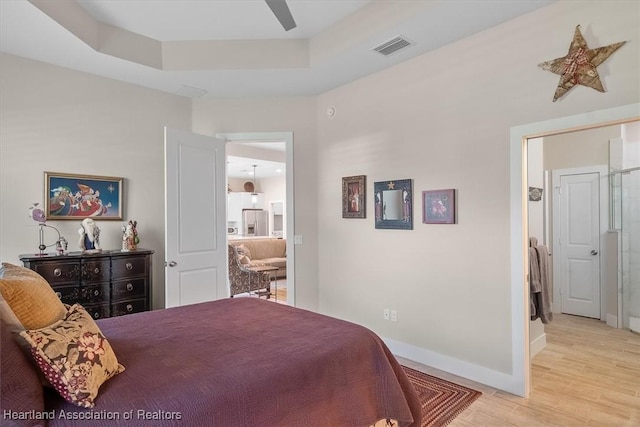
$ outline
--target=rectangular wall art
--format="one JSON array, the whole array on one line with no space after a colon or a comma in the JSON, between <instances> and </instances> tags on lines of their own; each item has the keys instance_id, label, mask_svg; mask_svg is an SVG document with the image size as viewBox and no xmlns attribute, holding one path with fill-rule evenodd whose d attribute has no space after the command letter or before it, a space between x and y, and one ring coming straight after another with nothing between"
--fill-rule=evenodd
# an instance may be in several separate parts
<instances>
[{"instance_id":1,"label":"rectangular wall art","mask_svg":"<svg viewBox=\"0 0 640 427\"><path fill-rule=\"evenodd\" d=\"M342 177L342 218L366 218L366 176L360 175L361 176Z\"/></svg>"},{"instance_id":2,"label":"rectangular wall art","mask_svg":"<svg viewBox=\"0 0 640 427\"><path fill-rule=\"evenodd\" d=\"M103 220L122 220L123 178L113 177L45 172L45 193L44 197L46 210L46 218L51 220L80 219L88 217L94 217Z\"/></svg>"},{"instance_id":3,"label":"rectangular wall art","mask_svg":"<svg viewBox=\"0 0 640 427\"><path fill-rule=\"evenodd\" d=\"M413 230L412 179L399 179L401 180L383 181L374 183L375 214L375 228L380 229L398 229Z\"/></svg>"},{"instance_id":4,"label":"rectangular wall art","mask_svg":"<svg viewBox=\"0 0 640 427\"><path fill-rule=\"evenodd\" d=\"M445 189L443 190L437 190L423 191L423 223L428 224L455 224L456 216L455 212L456 208L455 203L455 189Z\"/></svg>"}]
</instances>

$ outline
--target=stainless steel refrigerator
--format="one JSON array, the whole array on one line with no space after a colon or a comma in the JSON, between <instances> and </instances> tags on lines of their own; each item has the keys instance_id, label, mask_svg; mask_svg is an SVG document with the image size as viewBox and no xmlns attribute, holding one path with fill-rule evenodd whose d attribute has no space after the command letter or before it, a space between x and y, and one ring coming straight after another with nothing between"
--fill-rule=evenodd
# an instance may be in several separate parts
<instances>
[{"instance_id":1,"label":"stainless steel refrigerator","mask_svg":"<svg viewBox=\"0 0 640 427\"><path fill-rule=\"evenodd\" d=\"M260 236L269 236L268 223L268 211L255 209L245 209L243 212L243 236L247 237Z\"/></svg>"}]
</instances>

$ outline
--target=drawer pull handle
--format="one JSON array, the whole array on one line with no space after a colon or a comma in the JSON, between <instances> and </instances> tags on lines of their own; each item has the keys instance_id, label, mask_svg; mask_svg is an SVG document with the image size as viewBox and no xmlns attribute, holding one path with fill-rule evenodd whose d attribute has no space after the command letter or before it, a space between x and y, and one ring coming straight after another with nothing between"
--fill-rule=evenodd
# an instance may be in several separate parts
<instances>
[{"instance_id":1,"label":"drawer pull handle","mask_svg":"<svg viewBox=\"0 0 640 427\"><path fill-rule=\"evenodd\" d=\"M53 273L55 277L60 277L62 273L61 269L60 268L56 268Z\"/></svg>"},{"instance_id":2,"label":"drawer pull handle","mask_svg":"<svg viewBox=\"0 0 640 427\"><path fill-rule=\"evenodd\" d=\"M128 262L126 264L126 269L128 270L132 270L133 268L133 267L132 263Z\"/></svg>"},{"instance_id":3,"label":"drawer pull handle","mask_svg":"<svg viewBox=\"0 0 640 427\"><path fill-rule=\"evenodd\" d=\"M126 288L128 291L132 291L134 287L133 287L132 283L128 283L126 286Z\"/></svg>"},{"instance_id":4,"label":"drawer pull handle","mask_svg":"<svg viewBox=\"0 0 640 427\"><path fill-rule=\"evenodd\" d=\"M100 295L100 291L98 290L94 290L94 294L95 296L99 296Z\"/></svg>"},{"instance_id":5,"label":"drawer pull handle","mask_svg":"<svg viewBox=\"0 0 640 427\"><path fill-rule=\"evenodd\" d=\"M60 299L62 299L62 293L60 292L55 292L56 296Z\"/></svg>"},{"instance_id":6,"label":"drawer pull handle","mask_svg":"<svg viewBox=\"0 0 640 427\"><path fill-rule=\"evenodd\" d=\"M93 315L93 316L95 319L99 319L100 318L100 314L99 312L95 312Z\"/></svg>"},{"instance_id":7,"label":"drawer pull handle","mask_svg":"<svg viewBox=\"0 0 640 427\"><path fill-rule=\"evenodd\" d=\"M100 270L97 266L94 270L95 275L96 274L99 274L100 272Z\"/></svg>"},{"instance_id":8,"label":"drawer pull handle","mask_svg":"<svg viewBox=\"0 0 640 427\"><path fill-rule=\"evenodd\" d=\"M127 304L126 308L128 312L131 312L133 310L133 306L131 304Z\"/></svg>"}]
</instances>

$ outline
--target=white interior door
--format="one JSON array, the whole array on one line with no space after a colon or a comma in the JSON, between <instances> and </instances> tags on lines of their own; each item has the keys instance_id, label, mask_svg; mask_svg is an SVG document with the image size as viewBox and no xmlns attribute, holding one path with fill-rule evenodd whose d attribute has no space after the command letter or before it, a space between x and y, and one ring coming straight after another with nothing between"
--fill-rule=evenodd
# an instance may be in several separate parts
<instances>
[{"instance_id":1,"label":"white interior door","mask_svg":"<svg viewBox=\"0 0 640 427\"><path fill-rule=\"evenodd\" d=\"M229 297L226 234L226 172L225 141L180 130L165 128L165 307L180 306Z\"/></svg>"},{"instance_id":2,"label":"white interior door","mask_svg":"<svg viewBox=\"0 0 640 427\"><path fill-rule=\"evenodd\" d=\"M600 219L599 215L600 197L600 173L585 173L583 174L560 175L560 185L559 198L560 202L559 223L560 230L555 230L554 234L559 232L560 254L560 265L555 267L560 269L561 311L564 313L600 319Z\"/></svg>"}]
</instances>

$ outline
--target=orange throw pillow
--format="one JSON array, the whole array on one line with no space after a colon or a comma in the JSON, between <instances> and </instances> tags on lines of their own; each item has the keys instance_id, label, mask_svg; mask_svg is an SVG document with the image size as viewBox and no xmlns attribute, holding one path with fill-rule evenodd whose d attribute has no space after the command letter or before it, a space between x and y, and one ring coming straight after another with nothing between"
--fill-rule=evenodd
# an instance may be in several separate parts
<instances>
[{"instance_id":1,"label":"orange throw pillow","mask_svg":"<svg viewBox=\"0 0 640 427\"><path fill-rule=\"evenodd\" d=\"M52 324L66 316L67 311L63 304L45 279L33 270L8 263L3 263L0 272L0 291L6 303L20 323L27 329L38 329Z\"/></svg>"}]
</instances>

